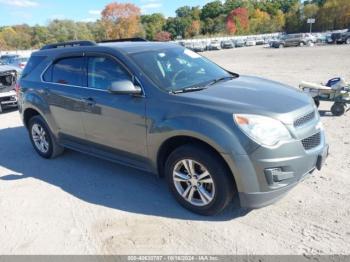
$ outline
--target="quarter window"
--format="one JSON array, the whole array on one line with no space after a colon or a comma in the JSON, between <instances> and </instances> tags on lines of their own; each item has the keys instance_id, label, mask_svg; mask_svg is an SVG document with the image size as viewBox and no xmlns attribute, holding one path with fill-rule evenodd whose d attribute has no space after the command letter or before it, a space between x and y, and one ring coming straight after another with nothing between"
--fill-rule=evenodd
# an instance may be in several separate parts
<instances>
[{"instance_id":1,"label":"quarter window","mask_svg":"<svg viewBox=\"0 0 350 262\"><path fill-rule=\"evenodd\" d=\"M116 61L106 57L88 57L88 87L103 90L107 90L114 85L119 81L124 80L130 80L130 74L118 63Z\"/></svg>"},{"instance_id":2,"label":"quarter window","mask_svg":"<svg viewBox=\"0 0 350 262\"><path fill-rule=\"evenodd\" d=\"M31 57L28 62L22 73L22 78L26 77L29 74L47 57L44 56L31 56ZM25 62L25 60L19 59L19 61L24 62Z\"/></svg>"},{"instance_id":3,"label":"quarter window","mask_svg":"<svg viewBox=\"0 0 350 262\"><path fill-rule=\"evenodd\" d=\"M85 76L85 66L84 58L82 57L71 57L73 58L68 58L62 59L55 63L52 68L52 82L60 84L79 86L83 86L83 84Z\"/></svg>"}]
</instances>

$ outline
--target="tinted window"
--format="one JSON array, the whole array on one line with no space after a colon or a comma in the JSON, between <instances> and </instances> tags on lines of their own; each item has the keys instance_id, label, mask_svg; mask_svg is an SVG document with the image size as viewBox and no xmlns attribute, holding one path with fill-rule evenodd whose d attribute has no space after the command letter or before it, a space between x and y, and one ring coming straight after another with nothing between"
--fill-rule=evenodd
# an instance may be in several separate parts
<instances>
[{"instance_id":1,"label":"tinted window","mask_svg":"<svg viewBox=\"0 0 350 262\"><path fill-rule=\"evenodd\" d=\"M97 89L106 90L112 86L116 82L122 80L130 79L130 76L121 65L114 60L104 57L88 57L88 87Z\"/></svg>"},{"instance_id":2,"label":"tinted window","mask_svg":"<svg viewBox=\"0 0 350 262\"><path fill-rule=\"evenodd\" d=\"M68 58L62 59L57 62L53 65L52 72L52 82L62 84L78 86L83 86L83 80L85 76L85 72L84 59L83 57L74 57L72 58Z\"/></svg>"},{"instance_id":3,"label":"tinted window","mask_svg":"<svg viewBox=\"0 0 350 262\"><path fill-rule=\"evenodd\" d=\"M25 77L33 71L46 57L42 56L32 56L29 60L27 64L22 73L22 77ZM24 60L23 62L25 62Z\"/></svg>"}]
</instances>

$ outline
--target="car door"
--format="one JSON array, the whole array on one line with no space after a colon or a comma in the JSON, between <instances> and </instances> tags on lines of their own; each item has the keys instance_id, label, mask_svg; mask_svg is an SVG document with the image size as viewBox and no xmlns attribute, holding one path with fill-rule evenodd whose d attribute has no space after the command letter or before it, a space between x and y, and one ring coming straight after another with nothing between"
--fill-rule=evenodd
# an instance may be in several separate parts
<instances>
[{"instance_id":1,"label":"car door","mask_svg":"<svg viewBox=\"0 0 350 262\"><path fill-rule=\"evenodd\" d=\"M286 35L285 38L285 46L288 47L292 46L293 44L291 35Z\"/></svg>"},{"instance_id":2,"label":"car door","mask_svg":"<svg viewBox=\"0 0 350 262\"><path fill-rule=\"evenodd\" d=\"M85 139L85 133L83 128L82 117L81 113L85 105L81 98L81 89L85 84L86 74L85 59L81 54L77 53L57 59L46 71L43 76L43 80L45 84L44 94L49 107L50 112L54 122L57 126L61 139L68 140Z\"/></svg>"},{"instance_id":3,"label":"car door","mask_svg":"<svg viewBox=\"0 0 350 262\"><path fill-rule=\"evenodd\" d=\"M296 34L295 36L294 34L293 41L293 46L299 46L301 41L302 35L300 34Z\"/></svg>"},{"instance_id":4,"label":"car door","mask_svg":"<svg viewBox=\"0 0 350 262\"><path fill-rule=\"evenodd\" d=\"M88 75L87 80L87 87L83 92L83 98L86 102L83 114L83 122L87 138L91 143L91 150L96 154L101 154L105 157L138 167L143 168L147 165L146 160L146 131L145 108L145 97L140 95L137 96L112 94L107 90L113 85L117 84L121 80L132 80L132 76L120 62L110 55L87 53L86 58Z\"/></svg>"}]
</instances>

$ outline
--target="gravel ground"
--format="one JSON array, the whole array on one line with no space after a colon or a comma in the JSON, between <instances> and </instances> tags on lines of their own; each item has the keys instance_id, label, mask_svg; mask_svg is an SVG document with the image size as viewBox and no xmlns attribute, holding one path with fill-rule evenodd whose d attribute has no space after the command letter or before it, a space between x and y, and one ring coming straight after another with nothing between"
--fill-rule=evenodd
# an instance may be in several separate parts
<instances>
[{"instance_id":1,"label":"gravel ground","mask_svg":"<svg viewBox=\"0 0 350 262\"><path fill-rule=\"evenodd\" d=\"M69 151L54 161L40 159L34 152L16 111L4 113L0 118L0 254L349 254L350 244L350 115L335 118L327 112L331 105L323 102L321 112L331 150L331 154L324 169L303 182L290 192L284 199L273 205L262 209L250 211L237 208L237 203L233 203L227 211L217 217L209 218L194 215L181 208L169 194L164 181L144 173L78 153ZM338 75L350 78L350 46L330 46L326 47L271 49L257 47L204 53L222 66L236 72L266 77L296 86L302 80L319 82Z\"/></svg>"}]
</instances>

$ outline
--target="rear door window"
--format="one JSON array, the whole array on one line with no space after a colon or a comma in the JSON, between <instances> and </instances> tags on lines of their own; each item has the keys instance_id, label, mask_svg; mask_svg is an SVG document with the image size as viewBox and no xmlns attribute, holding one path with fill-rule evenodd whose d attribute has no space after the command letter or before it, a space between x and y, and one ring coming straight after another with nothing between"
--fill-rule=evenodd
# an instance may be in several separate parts
<instances>
[{"instance_id":1,"label":"rear door window","mask_svg":"<svg viewBox=\"0 0 350 262\"><path fill-rule=\"evenodd\" d=\"M76 86L84 86L85 78L86 74L85 65L85 59L82 57L69 57L71 58L66 58L58 60L52 67L52 82L60 84Z\"/></svg>"}]
</instances>

